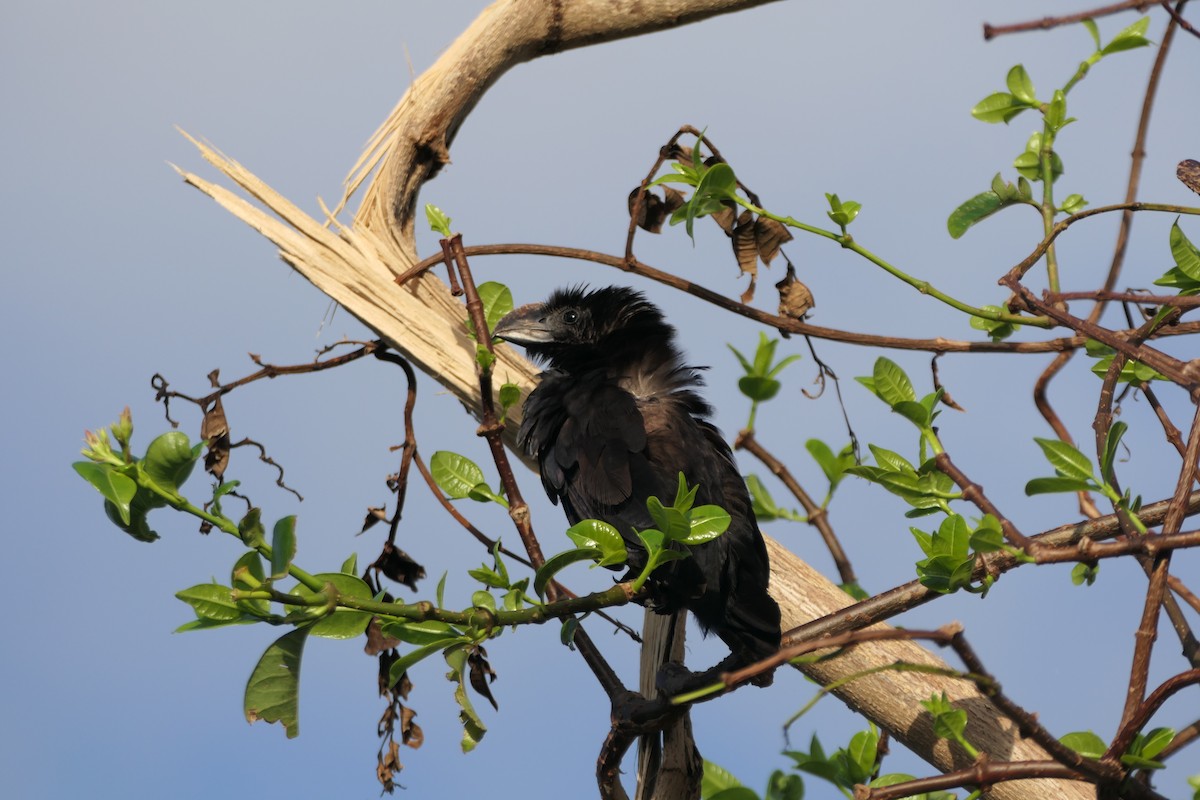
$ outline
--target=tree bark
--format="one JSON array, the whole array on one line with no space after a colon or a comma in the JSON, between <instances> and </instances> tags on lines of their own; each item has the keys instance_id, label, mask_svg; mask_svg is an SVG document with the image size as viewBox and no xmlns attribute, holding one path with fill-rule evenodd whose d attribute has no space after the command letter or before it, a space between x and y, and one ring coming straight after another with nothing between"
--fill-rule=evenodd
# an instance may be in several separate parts
<instances>
[{"instance_id":1,"label":"tree bark","mask_svg":"<svg viewBox=\"0 0 1200 800\"><path fill-rule=\"evenodd\" d=\"M419 189L447 162L453 136L485 91L513 65L547 54L655 31L762 4L767 0L503 0L487 8L429 70L416 79L375 135L348 177L344 199L325 221L313 219L232 159L189 136L206 159L258 203L176 167L187 183L196 187L276 244L287 263L471 408L479 408L473 342L463 333L463 306L431 272L400 287L393 280L416 261L413 221ZM833 693L941 770L964 766L966 757L935 737L920 701L939 691L969 711L968 739L997 760L1047 759L1045 751L1021 739L1015 728L969 682L910 672L884 671L847 682ZM771 591L782 609L785 630L849 605L846 593L770 538ZM898 661L945 666L934 654L911 642L882 642L857 646L841 657L803 670L823 685L856 673ZM996 798L1094 798L1091 785L1040 779L997 785L988 796ZM528 392L538 371L507 345L497 347L499 372ZM349 228L331 220L364 185L363 200ZM509 414L509 444L520 415ZM668 618L649 615L659 625Z\"/></svg>"}]
</instances>

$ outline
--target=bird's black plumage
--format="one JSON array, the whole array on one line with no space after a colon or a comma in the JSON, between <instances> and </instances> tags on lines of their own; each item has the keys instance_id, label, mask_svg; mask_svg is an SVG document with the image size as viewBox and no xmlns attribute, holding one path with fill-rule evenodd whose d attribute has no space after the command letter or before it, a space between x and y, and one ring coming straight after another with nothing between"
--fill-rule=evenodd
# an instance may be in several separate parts
<instances>
[{"instance_id":1,"label":"bird's black plumage","mask_svg":"<svg viewBox=\"0 0 1200 800\"><path fill-rule=\"evenodd\" d=\"M675 342L675 332L658 309L640 293L620 286L588 291L578 288L557 291L545 302L516 309L498 323L494 335L526 347L530 355L549 363L524 405L519 441L539 462L543 484L552 501L561 502L571 524L589 518L607 521L619 530L627 545L630 570L636 575L645 564L645 553L633 530L655 527L646 507L647 497L656 496L668 504L674 496L680 471L691 485L699 484L696 504L718 504L733 519L725 535L691 549L692 557L663 565L654 574L650 605L665 614L684 608L692 611L704 631L716 633L736 655L758 659L779 650L780 611L767 592L769 569L767 552L752 511L751 502L728 445L709 420L711 409L697 391L703 383L697 368L685 365Z\"/></svg>"}]
</instances>

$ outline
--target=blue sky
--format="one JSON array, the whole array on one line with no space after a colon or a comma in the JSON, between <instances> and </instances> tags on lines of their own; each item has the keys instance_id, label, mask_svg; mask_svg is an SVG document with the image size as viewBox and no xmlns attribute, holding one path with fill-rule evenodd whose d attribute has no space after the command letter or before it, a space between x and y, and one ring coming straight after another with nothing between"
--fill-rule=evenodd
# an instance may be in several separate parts
<instances>
[{"instance_id":1,"label":"blue sky","mask_svg":"<svg viewBox=\"0 0 1200 800\"><path fill-rule=\"evenodd\" d=\"M254 795L265 797L376 797L374 663L352 642L311 641L304 660L300 738L241 718L241 689L261 651L280 631L263 627L172 635L191 614L173 592L229 573L236 544L159 511L156 544L134 543L105 521L97 495L70 472L84 429L108 424L129 404L141 445L168 428L148 382L159 371L184 393L201 394L214 367L227 379L252 371L247 351L275 363L300 363L337 338L369 335L344 311L325 322L329 302L279 260L270 244L178 179L168 161L212 177L175 125L212 142L313 214L334 201L363 144L409 83L471 20L484 3L8 3L0 14L6 179L0 192L5 232L3 329L7 348L4 560L10 606L0 668L0 790L16 798ZM983 42L980 24L1043 17L1045 3L779 4L649 37L562 54L515 68L485 96L458 135L450 164L421 196L449 212L468 243L538 242L621 251L626 197L679 124L702 126L770 209L821 225L827 191L865 205L853 232L867 247L952 294L981 305L1005 301L994 279L1034 246L1040 223L1025 211L1008 211L954 242L944 231L947 213L1009 167L1035 125L1028 114L1003 127L979 124L967 112L1023 62L1041 93L1064 82L1091 47L1082 27ZM366 507L381 503L401 432L402 379L396 370L365 362L328 374L279 379L235 393L225 404L235 433L262 441L306 501L273 489L270 471L239 452L229 473L243 480L268 519L299 514L299 562L313 571L335 569L350 552L372 557L383 533L356 534ZM474 754L462 755L455 709L439 662L417 668L411 700L427 738L423 749L403 752L408 796L587 797L608 714L601 694L550 627L505 636L490 646L500 712L483 711L490 733ZM960 619L988 667L1056 733L1089 728L1109 737L1118 718L1145 578L1127 565L1109 564L1093 590L1071 587L1066 566L1022 570L1004 578L988 600L951 596L902 619L913 628ZM1069 497L1024 498L1023 482L1045 470L1031 437L1048 435L1028 395L1046 356L945 357L940 376L967 414L945 413L942 432L957 461L1028 533L1075 518ZM520 304L567 283L632 282L666 307L696 363L712 365L710 395L730 436L748 411L726 343L752 349L757 330L698 301L593 265L506 257L476 261L477 277L508 282ZM786 249L817 298L816 325L908 336L976 337L964 318L823 241L802 237ZM1155 50L1148 48L1107 59L1070 95L1075 123L1060 140L1067 171L1057 192L1081 192L1094 206L1121 200L1140 96ZM700 749L757 788L783 761L781 723L812 696L813 685L794 674L696 710ZM878 591L908 580L918 554L895 499L854 480L841 488L831 516L866 587ZM1197 200L1173 179L1176 161L1197 157L1199 42L1182 36L1170 58L1154 119L1141 199L1181 204ZM800 339L779 348L805 354L758 420L804 484L819 487L819 472L802 447L814 435L838 447L847 439L835 398L804 399L816 371ZM414 485L400 543L436 577L449 570L448 593L468 602L467 570L487 556ZM693 246L679 229L638 239L641 259L735 297L743 288L724 237L704 223ZM849 379L868 373L878 351L818 342L818 352L837 372L859 440L913 453L912 431ZM459 405L425 378L417 411L421 451L456 450L485 463L486 451ZM1175 468L1145 402L1128 400L1122 416L1141 437L1121 470L1149 501L1170 493ZM1080 224L1060 241L1065 285L1083 290L1099 284L1115 234L1116 217ZM1170 265L1167 215L1139 217L1122 286L1146 286ZM1051 393L1077 440L1088 443L1098 381L1078 357ZM816 728L833 745L861 724L830 700L792 729L796 747ZM774 522L767 530L830 575L833 568L808 526ZM534 512L546 549L559 547L560 512L538 497ZM1164 628L1154 666L1157 680L1181 668L1172 634ZM632 646L593 629L631 682L636 668ZM467 508L478 526L512 539L498 510ZM928 356L890 352L926 388ZM1186 695L1155 724L1187 725ZM580 588L604 586L609 576L579 570L570 581ZM715 662L721 648L693 642L693 664ZM1177 425L1187 424L1189 405L1164 391ZM1185 796L1179 768L1159 785L1171 797ZM887 768L922 773L922 763L900 753ZM200 421L180 404L174 412L194 438ZM1174 562L1184 579L1197 574L1194 553ZM1106 39L1135 17L1101 20ZM770 273L755 304L771 310Z\"/></svg>"}]
</instances>

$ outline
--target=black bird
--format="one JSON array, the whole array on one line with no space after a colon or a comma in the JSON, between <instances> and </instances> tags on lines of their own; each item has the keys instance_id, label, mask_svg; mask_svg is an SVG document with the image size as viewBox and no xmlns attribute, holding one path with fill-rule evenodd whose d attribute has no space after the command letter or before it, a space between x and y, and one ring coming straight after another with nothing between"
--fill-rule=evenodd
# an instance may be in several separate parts
<instances>
[{"instance_id":1,"label":"black bird","mask_svg":"<svg viewBox=\"0 0 1200 800\"><path fill-rule=\"evenodd\" d=\"M745 663L776 653L780 645L780 610L767 592L769 562L747 491L727 443L709 419L712 409L697 391L703 383L697 367L687 366L675 343L675 331L657 307L631 288L609 287L589 291L580 287L556 291L546 303L525 305L499 321L493 335L525 347L531 356L549 365L524 403L519 442L539 462L544 489L555 503L561 502L571 524L588 518L606 521L620 532L628 548L631 577L640 573L647 557L634 531L655 527L645 503L653 495L667 505L674 499L680 471L691 485L699 485L696 504L716 504L733 518L728 531L710 542L690 548L692 557L663 564L650 580L650 607L663 614L686 608L693 612L704 633L714 632L732 649L731 659Z\"/></svg>"}]
</instances>

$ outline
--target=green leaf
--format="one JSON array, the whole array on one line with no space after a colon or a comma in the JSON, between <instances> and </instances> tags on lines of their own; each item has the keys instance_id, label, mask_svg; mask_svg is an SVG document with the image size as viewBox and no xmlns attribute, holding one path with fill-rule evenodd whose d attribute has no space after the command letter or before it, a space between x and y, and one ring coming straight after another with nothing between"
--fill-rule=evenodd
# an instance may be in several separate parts
<instances>
[{"instance_id":1,"label":"green leaf","mask_svg":"<svg viewBox=\"0 0 1200 800\"><path fill-rule=\"evenodd\" d=\"M1017 198L1003 199L994 191L987 191L970 198L953 211L947 220L947 229L953 239L958 239L970 228L1003 208L1020 202Z\"/></svg>"},{"instance_id":2,"label":"green leaf","mask_svg":"<svg viewBox=\"0 0 1200 800\"><path fill-rule=\"evenodd\" d=\"M689 237L694 237L694 219L714 213L724 208L726 201L732 201L736 194L736 179L731 166L721 161L706 169L700 177L692 196L687 202L673 213L669 223L676 224L681 221L685 222L686 231Z\"/></svg>"},{"instance_id":3,"label":"green leaf","mask_svg":"<svg viewBox=\"0 0 1200 800\"><path fill-rule=\"evenodd\" d=\"M406 672L419 662L431 656L457 644L461 644L468 640L462 636L453 636L431 642L406 653L392 663L389 669L389 686L395 687Z\"/></svg>"},{"instance_id":4,"label":"green leaf","mask_svg":"<svg viewBox=\"0 0 1200 800\"><path fill-rule=\"evenodd\" d=\"M1200 252L1185 235L1176 220L1171 229L1169 239L1172 255L1177 268L1191 280L1200 282Z\"/></svg>"},{"instance_id":5,"label":"green leaf","mask_svg":"<svg viewBox=\"0 0 1200 800\"><path fill-rule=\"evenodd\" d=\"M498 322L513 309L513 298L510 289L502 283L489 281L479 285L477 291L484 308L485 319L489 331L493 330Z\"/></svg>"},{"instance_id":6,"label":"green leaf","mask_svg":"<svg viewBox=\"0 0 1200 800\"><path fill-rule=\"evenodd\" d=\"M1100 51L1102 46L1098 27L1094 20L1089 18L1082 20L1082 23L1092 37L1095 45L1096 51Z\"/></svg>"},{"instance_id":7,"label":"green leaf","mask_svg":"<svg viewBox=\"0 0 1200 800\"><path fill-rule=\"evenodd\" d=\"M958 514L953 514L944 519L933 537L934 554L954 556L961 559L967 557L969 553L969 542L970 532L965 518Z\"/></svg>"},{"instance_id":8,"label":"green leaf","mask_svg":"<svg viewBox=\"0 0 1200 800\"><path fill-rule=\"evenodd\" d=\"M757 475L749 474L744 478L751 499L752 509L758 521L765 522L780 518L780 510L772 497Z\"/></svg>"},{"instance_id":9,"label":"green leaf","mask_svg":"<svg viewBox=\"0 0 1200 800\"><path fill-rule=\"evenodd\" d=\"M244 712L248 721L252 723L260 719L270 723L279 722L285 727L287 738L294 738L299 734L298 717L298 698L301 658L309 630L306 626L285 634L268 647L254 669L247 683L244 698Z\"/></svg>"},{"instance_id":10,"label":"green leaf","mask_svg":"<svg viewBox=\"0 0 1200 800\"><path fill-rule=\"evenodd\" d=\"M869 444L868 446L875 458L877 464L888 471L893 472L900 472L913 475L915 479L916 470L909 462L897 453L875 445Z\"/></svg>"},{"instance_id":11,"label":"green leaf","mask_svg":"<svg viewBox=\"0 0 1200 800\"><path fill-rule=\"evenodd\" d=\"M1148 759L1153 759L1163 751L1175 738L1175 732L1172 728L1161 727L1152 730L1145 735L1139 755Z\"/></svg>"},{"instance_id":12,"label":"green leaf","mask_svg":"<svg viewBox=\"0 0 1200 800\"><path fill-rule=\"evenodd\" d=\"M990 514L985 514L979 525L970 537L970 549L977 552L995 552L1003 548L1004 538L1002 528L996 517Z\"/></svg>"},{"instance_id":13,"label":"green leaf","mask_svg":"<svg viewBox=\"0 0 1200 800\"><path fill-rule=\"evenodd\" d=\"M701 797L707 800L717 793L728 789L743 786L740 782L726 769L706 759L703 762L703 769L701 783Z\"/></svg>"},{"instance_id":14,"label":"green leaf","mask_svg":"<svg viewBox=\"0 0 1200 800\"><path fill-rule=\"evenodd\" d=\"M930 412L922 403L914 401L902 401L892 406L892 411L899 414L907 419L920 428L927 428L931 425Z\"/></svg>"},{"instance_id":15,"label":"green leaf","mask_svg":"<svg viewBox=\"0 0 1200 800\"><path fill-rule=\"evenodd\" d=\"M427 203L425 206L426 217L431 229L445 238L451 238L451 218L437 206Z\"/></svg>"},{"instance_id":16,"label":"green leaf","mask_svg":"<svg viewBox=\"0 0 1200 800\"><path fill-rule=\"evenodd\" d=\"M496 609L496 602L494 597L490 592L483 590L478 590L472 593L472 606L482 608L494 612Z\"/></svg>"},{"instance_id":17,"label":"green leaf","mask_svg":"<svg viewBox=\"0 0 1200 800\"><path fill-rule=\"evenodd\" d=\"M285 577L288 573L288 569L296 553L296 537L295 533L296 517L292 515L280 519L273 528L271 566L271 578L278 579Z\"/></svg>"},{"instance_id":18,"label":"green leaf","mask_svg":"<svg viewBox=\"0 0 1200 800\"><path fill-rule=\"evenodd\" d=\"M460 709L459 717L464 729L461 747L464 753L471 752L485 734L487 729L471 703L466 689L468 677L467 654L465 648L455 648L443 654L450 669L447 678L458 683L453 694Z\"/></svg>"},{"instance_id":19,"label":"green leaf","mask_svg":"<svg viewBox=\"0 0 1200 800\"><path fill-rule=\"evenodd\" d=\"M713 165L706 170L697 185L696 194L705 194L724 199L732 199L735 195L737 188L736 177L732 168L728 163L722 162Z\"/></svg>"},{"instance_id":20,"label":"green leaf","mask_svg":"<svg viewBox=\"0 0 1200 800\"><path fill-rule=\"evenodd\" d=\"M972 116L985 123L1006 123L1030 106L1009 93L999 92L990 95L981 100L971 111Z\"/></svg>"},{"instance_id":21,"label":"green leaf","mask_svg":"<svg viewBox=\"0 0 1200 800\"><path fill-rule=\"evenodd\" d=\"M476 361L483 372L489 371L495 363L496 357L487 347L481 344L477 344L476 349ZM473 329L471 335L474 336Z\"/></svg>"},{"instance_id":22,"label":"green leaf","mask_svg":"<svg viewBox=\"0 0 1200 800\"><path fill-rule=\"evenodd\" d=\"M915 392L909 378L899 366L885 357L879 357L874 364L873 375L874 386L878 396L891 406L904 401L912 401L916 399Z\"/></svg>"},{"instance_id":23,"label":"green leaf","mask_svg":"<svg viewBox=\"0 0 1200 800\"><path fill-rule=\"evenodd\" d=\"M190 474L203 446L203 442L194 447L190 446L188 438L183 432L173 431L159 436L152 441L140 463L146 474L161 487L176 494Z\"/></svg>"},{"instance_id":24,"label":"green leaf","mask_svg":"<svg viewBox=\"0 0 1200 800\"><path fill-rule=\"evenodd\" d=\"M248 510L246 514L238 524L239 535L246 547L255 548L265 543L265 529L261 521L261 509L255 507Z\"/></svg>"},{"instance_id":25,"label":"green leaf","mask_svg":"<svg viewBox=\"0 0 1200 800\"><path fill-rule=\"evenodd\" d=\"M1021 327L1017 324L1009 321L991 319L972 315L970 319L970 327L987 332L993 341L1000 341L1010 336ZM984 305L982 310L998 313L1003 313L1004 309L994 305Z\"/></svg>"},{"instance_id":26,"label":"green leaf","mask_svg":"<svg viewBox=\"0 0 1200 800\"><path fill-rule=\"evenodd\" d=\"M486 481L483 472L473 461L461 455L448 451L437 451L430 457L430 470L438 486L452 499L461 499L469 497L474 487Z\"/></svg>"},{"instance_id":27,"label":"green leaf","mask_svg":"<svg viewBox=\"0 0 1200 800\"><path fill-rule=\"evenodd\" d=\"M746 787L736 787L727 789L710 796L705 800L760 800L759 795L752 790Z\"/></svg>"},{"instance_id":28,"label":"green leaf","mask_svg":"<svg viewBox=\"0 0 1200 800\"><path fill-rule=\"evenodd\" d=\"M932 556L934 552L933 547L933 539L931 534L914 527L908 528L916 540L923 553L928 556Z\"/></svg>"},{"instance_id":29,"label":"green leaf","mask_svg":"<svg viewBox=\"0 0 1200 800\"><path fill-rule=\"evenodd\" d=\"M1105 441L1105 447L1101 465L1101 479L1106 483L1112 484L1113 472L1117 453L1121 439L1129 426L1123 421L1116 421L1110 428Z\"/></svg>"},{"instance_id":30,"label":"green leaf","mask_svg":"<svg viewBox=\"0 0 1200 800\"><path fill-rule=\"evenodd\" d=\"M578 562L599 559L603 554L599 549L591 548L577 548L558 553L545 561L535 574L533 585L535 593L540 597L544 597L546 588L555 574L570 565Z\"/></svg>"},{"instance_id":31,"label":"green leaf","mask_svg":"<svg viewBox=\"0 0 1200 800\"><path fill-rule=\"evenodd\" d=\"M830 211L826 212L830 219L843 228L853 222L861 211L861 204L855 201L842 201L836 193L832 194L826 193L826 197L831 207Z\"/></svg>"},{"instance_id":32,"label":"green leaf","mask_svg":"<svg viewBox=\"0 0 1200 800\"><path fill-rule=\"evenodd\" d=\"M1056 89L1050 102L1045 112L1045 121L1050 130L1056 132L1070 122L1066 115L1066 94L1060 89Z\"/></svg>"},{"instance_id":33,"label":"green leaf","mask_svg":"<svg viewBox=\"0 0 1200 800\"><path fill-rule=\"evenodd\" d=\"M1044 477L1030 480L1025 487L1025 495L1030 496L1041 494L1087 491L1092 488L1091 482L1063 477Z\"/></svg>"},{"instance_id":34,"label":"green leaf","mask_svg":"<svg viewBox=\"0 0 1200 800\"><path fill-rule=\"evenodd\" d=\"M1099 564L1078 563L1072 568L1071 577L1073 584L1077 586L1086 584L1088 586L1093 585L1098 577L1099 568Z\"/></svg>"},{"instance_id":35,"label":"green leaf","mask_svg":"<svg viewBox=\"0 0 1200 800\"><path fill-rule=\"evenodd\" d=\"M850 777L853 783L863 783L874 773L879 737L877 732L873 728L855 734L851 739L846 751L849 762L855 767Z\"/></svg>"},{"instance_id":36,"label":"green leaf","mask_svg":"<svg viewBox=\"0 0 1200 800\"><path fill-rule=\"evenodd\" d=\"M749 374L754 374L754 368L741 352L736 349L732 345L727 343L727 346L733 353L746 373Z\"/></svg>"},{"instance_id":37,"label":"green leaf","mask_svg":"<svg viewBox=\"0 0 1200 800\"><path fill-rule=\"evenodd\" d=\"M578 548L595 550L602 554L598 566L608 566L624 563L628 556L625 543L617 529L610 524L599 520L587 519L575 524L567 530L566 534Z\"/></svg>"},{"instance_id":38,"label":"green leaf","mask_svg":"<svg viewBox=\"0 0 1200 800\"><path fill-rule=\"evenodd\" d=\"M119 472L111 465L85 461L72 463L76 472L93 486L108 501L114 506L124 526L130 526L130 508L138 487L134 480Z\"/></svg>"},{"instance_id":39,"label":"green leaf","mask_svg":"<svg viewBox=\"0 0 1200 800\"><path fill-rule=\"evenodd\" d=\"M781 383L774 379L762 376L748 375L739 379L738 384L739 390L750 399L756 402L765 402L776 396L781 387Z\"/></svg>"},{"instance_id":40,"label":"green leaf","mask_svg":"<svg viewBox=\"0 0 1200 800\"><path fill-rule=\"evenodd\" d=\"M690 512L694 504L699 488L698 484L689 488L684 474L682 471L678 473L678 478L676 495L672 505L676 509L685 514Z\"/></svg>"},{"instance_id":41,"label":"green leaf","mask_svg":"<svg viewBox=\"0 0 1200 800\"><path fill-rule=\"evenodd\" d=\"M1101 55L1106 56L1115 53L1146 46L1151 43L1145 36L1149 23L1149 17L1143 17L1119 32L1110 42L1101 49Z\"/></svg>"},{"instance_id":42,"label":"green leaf","mask_svg":"<svg viewBox=\"0 0 1200 800\"><path fill-rule=\"evenodd\" d=\"M352 553L343 563L340 568L339 572L349 575L356 575L358 571L357 568L357 553Z\"/></svg>"},{"instance_id":43,"label":"green leaf","mask_svg":"<svg viewBox=\"0 0 1200 800\"><path fill-rule=\"evenodd\" d=\"M520 400L520 388L514 384L510 383L504 383L500 388L498 394L498 399L501 405L502 410L506 412L510 408L516 405Z\"/></svg>"},{"instance_id":44,"label":"green leaf","mask_svg":"<svg viewBox=\"0 0 1200 800\"><path fill-rule=\"evenodd\" d=\"M800 354L790 354L782 359L769 369L767 377L775 377L785 368L791 364L803 359Z\"/></svg>"},{"instance_id":45,"label":"green leaf","mask_svg":"<svg viewBox=\"0 0 1200 800\"><path fill-rule=\"evenodd\" d=\"M309 629L311 635L334 639L351 639L363 634L373 614L367 612L342 608L338 608L331 613L317 620ZM323 583L331 584L339 595L364 600L371 600L373 595L369 586L357 576L339 572L316 574L315 578ZM316 593L300 584L290 593L300 597L312 597Z\"/></svg>"},{"instance_id":46,"label":"green leaf","mask_svg":"<svg viewBox=\"0 0 1200 800\"><path fill-rule=\"evenodd\" d=\"M498 504L505 508L509 507L508 501L502 496L493 491L488 484L484 482L480 482L471 488L468 493L467 497L478 502L493 502Z\"/></svg>"},{"instance_id":47,"label":"green leaf","mask_svg":"<svg viewBox=\"0 0 1200 800\"><path fill-rule=\"evenodd\" d=\"M234 565L231 571L231 586L235 589L246 591L251 591L260 587L265 579L265 574L262 559L257 551L249 550L240 557ZM268 600L241 600L237 602L239 609L257 616L267 616L270 612L270 606Z\"/></svg>"},{"instance_id":48,"label":"green leaf","mask_svg":"<svg viewBox=\"0 0 1200 800\"><path fill-rule=\"evenodd\" d=\"M660 531L669 539L676 541L684 541L690 533L690 527L686 515L673 507L665 507L657 497L652 496L646 500L647 510Z\"/></svg>"},{"instance_id":49,"label":"green leaf","mask_svg":"<svg viewBox=\"0 0 1200 800\"><path fill-rule=\"evenodd\" d=\"M230 627L236 625L245 625L258 623L262 620L248 614L242 614L236 619L225 621L221 621L204 618L194 619L177 627L173 632L181 633Z\"/></svg>"},{"instance_id":50,"label":"green leaf","mask_svg":"<svg viewBox=\"0 0 1200 800\"><path fill-rule=\"evenodd\" d=\"M1065 198L1060 207L1061 211L1068 214L1073 214L1077 213L1087 206L1088 204L1082 195L1078 194L1070 194Z\"/></svg>"},{"instance_id":51,"label":"green leaf","mask_svg":"<svg viewBox=\"0 0 1200 800\"><path fill-rule=\"evenodd\" d=\"M192 607L198 618L216 621L227 622L238 619L242 616L242 611L233 600L230 588L213 583L199 585L177 592L175 596Z\"/></svg>"},{"instance_id":52,"label":"green leaf","mask_svg":"<svg viewBox=\"0 0 1200 800\"><path fill-rule=\"evenodd\" d=\"M683 543L692 546L702 544L712 540L726 532L731 522L731 517L722 507L715 505L702 505L692 510L688 517L688 523L691 529L686 536L681 539Z\"/></svg>"},{"instance_id":53,"label":"green leaf","mask_svg":"<svg viewBox=\"0 0 1200 800\"><path fill-rule=\"evenodd\" d=\"M1023 66L1019 64L1011 68L1007 76L1007 86L1010 92L1015 99L1026 104L1033 105L1037 103L1035 92L1032 82Z\"/></svg>"},{"instance_id":54,"label":"green leaf","mask_svg":"<svg viewBox=\"0 0 1200 800\"><path fill-rule=\"evenodd\" d=\"M781 770L776 770L769 776L765 800L803 800L804 792L804 784L800 775L785 773Z\"/></svg>"},{"instance_id":55,"label":"green leaf","mask_svg":"<svg viewBox=\"0 0 1200 800\"><path fill-rule=\"evenodd\" d=\"M437 620L428 620L412 621L400 619L384 622L381 627L382 632L387 636L395 638L405 643L420 646L443 642L449 640L455 640L462 637L462 633L448 624Z\"/></svg>"},{"instance_id":56,"label":"green leaf","mask_svg":"<svg viewBox=\"0 0 1200 800\"><path fill-rule=\"evenodd\" d=\"M1035 438L1035 442L1039 445L1048 461L1062 477L1072 478L1082 481L1089 481L1094 479L1092 465L1089 459L1074 447L1066 442L1056 439Z\"/></svg>"}]
</instances>

